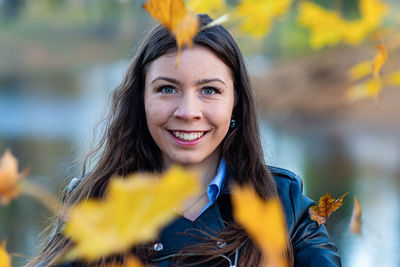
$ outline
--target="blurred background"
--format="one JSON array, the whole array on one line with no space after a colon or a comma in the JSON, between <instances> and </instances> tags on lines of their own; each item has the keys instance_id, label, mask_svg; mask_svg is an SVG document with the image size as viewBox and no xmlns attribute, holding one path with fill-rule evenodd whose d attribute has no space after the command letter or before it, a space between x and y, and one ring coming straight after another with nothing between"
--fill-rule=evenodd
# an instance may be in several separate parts
<instances>
[{"instance_id":1,"label":"blurred background","mask_svg":"<svg viewBox=\"0 0 400 267\"><path fill-rule=\"evenodd\" d=\"M400 70L400 56L397 48L400 44L399 23L400 6L397 1L318 0L314 1L290 1L290 7L275 19L261 37L253 37L240 28L240 23L232 19L226 25L238 42L245 56L255 90L265 156L268 164L290 169L303 177L305 193L316 201L328 191L336 198L349 191L343 206L328 219L327 226L332 238L338 245L344 266L400 266L400 116L400 87L394 82L385 84L376 95L365 95L356 99L346 97L347 92L356 85L360 88L366 85L349 75L349 70L359 62L373 59L377 52L376 45L387 44L389 56L382 69L382 76ZM80 175L83 159L94 139L92 130L107 111L110 92L119 84L143 36L156 22L142 8L143 0L0 0L0 154L9 148L19 160L19 169L30 168L29 179L42 185L59 196L71 178ZM303 2L311 2L338 14L348 21L362 19L361 1L387 5L387 11L372 30L356 43L337 42L319 46L312 43L312 30L298 21ZM6 206L0 206L0 240L7 239L7 251L26 255L13 257L13 266L23 266L34 253L39 243L39 234L49 225L51 213L33 199L23 195ZM359 197L363 210L362 235L354 235L348 231L354 196ZM214 18L231 10L242 1L225 1L223 8L212 12Z\"/></svg>"}]
</instances>

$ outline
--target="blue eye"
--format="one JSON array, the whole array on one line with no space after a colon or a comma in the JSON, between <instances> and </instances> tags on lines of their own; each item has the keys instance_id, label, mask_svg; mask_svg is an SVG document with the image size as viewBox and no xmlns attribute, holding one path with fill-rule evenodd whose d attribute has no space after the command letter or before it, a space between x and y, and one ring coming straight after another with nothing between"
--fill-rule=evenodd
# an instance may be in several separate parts
<instances>
[{"instance_id":1,"label":"blue eye","mask_svg":"<svg viewBox=\"0 0 400 267\"><path fill-rule=\"evenodd\" d=\"M177 91L173 88L168 86L166 86L162 88L161 89L160 91L164 94L171 94L176 92Z\"/></svg>"},{"instance_id":2,"label":"blue eye","mask_svg":"<svg viewBox=\"0 0 400 267\"><path fill-rule=\"evenodd\" d=\"M206 87L208 88L205 88L202 90L203 94L207 95L211 95L215 94L217 90L216 89L211 87Z\"/></svg>"}]
</instances>

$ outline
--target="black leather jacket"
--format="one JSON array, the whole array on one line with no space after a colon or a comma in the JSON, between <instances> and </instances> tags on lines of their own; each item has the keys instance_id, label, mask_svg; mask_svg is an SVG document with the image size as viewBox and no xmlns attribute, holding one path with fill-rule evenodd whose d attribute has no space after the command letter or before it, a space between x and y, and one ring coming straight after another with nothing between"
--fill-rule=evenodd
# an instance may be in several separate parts
<instances>
[{"instance_id":1,"label":"black leather jacket","mask_svg":"<svg viewBox=\"0 0 400 267\"><path fill-rule=\"evenodd\" d=\"M341 266L341 261L335 245L330 239L325 226L318 226L318 224L310 219L308 211L309 207L315 203L303 194L303 184L301 178L295 174L285 169L273 167L269 167L277 185L279 196L283 205L294 253L294 267L334 267ZM216 202L212 205L193 222L183 217L180 217L165 227L154 245L154 254L153 261L158 267L176 266L171 260L180 250L186 246L198 243L199 239L183 232L199 236L199 231L191 232L191 229L198 229L210 233L214 231L220 232L225 226L224 221L232 221L232 213L228 183L230 179L225 179L227 180ZM200 266L235 266L235 257L227 258L222 255L218 264L214 263L208 263ZM67 191L72 190L77 185L76 181L72 181ZM64 267L80 266L79 262L64 265ZM224 245L222 241L219 245ZM238 255L240 258L240 251Z\"/></svg>"},{"instance_id":2,"label":"black leather jacket","mask_svg":"<svg viewBox=\"0 0 400 267\"><path fill-rule=\"evenodd\" d=\"M341 266L341 262L335 245L330 239L325 226L318 226L318 224L310 219L308 211L309 207L315 203L303 194L303 186L301 178L295 174L287 170L274 167L269 167L277 185L279 196L283 205L294 253L294 267L332 267ZM163 267L169 266L171 257L178 252L185 246L193 244L200 241L186 234L180 234L184 232L189 233L188 229L200 229L207 232L212 233L212 231L221 231L225 226L223 222L232 220L232 215L228 185L224 187L216 202L211 206L193 222L182 217L179 218L166 227L161 233L159 239L154 245L156 255L153 259L158 266ZM235 261L234 257L227 260L222 264L218 264L218 266L227 266L234 265ZM202 266L217 266L214 264L208 264ZM191 234L199 235L197 231ZM224 210L219 208L224 206Z\"/></svg>"}]
</instances>

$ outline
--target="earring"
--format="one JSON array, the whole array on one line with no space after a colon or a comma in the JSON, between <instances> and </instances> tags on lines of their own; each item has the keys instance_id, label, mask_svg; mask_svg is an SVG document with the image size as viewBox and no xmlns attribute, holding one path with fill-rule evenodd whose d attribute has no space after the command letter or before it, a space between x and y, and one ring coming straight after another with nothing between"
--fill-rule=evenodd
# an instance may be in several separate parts
<instances>
[{"instance_id":1,"label":"earring","mask_svg":"<svg viewBox=\"0 0 400 267\"><path fill-rule=\"evenodd\" d=\"M236 124L236 123L235 119L231 119L230 126L230 128L234 128Z\"/></svg>"}]
</instances>

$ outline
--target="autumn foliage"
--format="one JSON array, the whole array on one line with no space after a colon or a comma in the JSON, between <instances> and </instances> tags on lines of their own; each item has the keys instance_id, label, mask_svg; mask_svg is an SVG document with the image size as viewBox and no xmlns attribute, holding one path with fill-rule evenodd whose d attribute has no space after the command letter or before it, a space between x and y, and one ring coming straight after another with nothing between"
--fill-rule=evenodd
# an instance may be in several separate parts
<instances>
[{"instance_id":1,"label":"autumn foliage","mask_svg":"<svg viewBox=\"0 0 400 267\"><path fill-rule=\"evenodd\" d=\"M266 200L262 199L251 187L246 186L242 188L238 187L234 188L232 196L234 215L238 222L244 227L251 237L261 250L264 256L264 261L263 266L268 267L284 267L289 265L284 258L284 254L288 243L288 233L285 218L279 198L277 198Z\"/></svg>"},{"instance_id":2,"label":"autumn foliage","mask_svg":"<svg viewBox=\"0 0 400 267\"><path fill-rule=\"evenodd\" d=\"M391 54L400 46L389 47L379 33L383 26L383 21L389 10L388 4L382 0L359 0L359 18L350 20L337 11L325 8L311 1L301 1L295 5L293 0L252 0L234 1L236 5L229 5L225 0L189 0L186 7L184 0L148 0L142 6L151 16L167 28L175 38L179 54L183 46L192 47L194 37L201 30L196 13L203 12L229 17L238 33L259 40L268 35L274 24L296 7L296 23L308 31L310 35L309 45L313 49L318 50L339 44L358 45L374 34L380 37L375 39L370 51L376 46L375 55L356 64L348 71L351 85L346 91L344 98L351 102L367 98L377 99L384 86L400 86L400 69L387 73L382 71ZM198 194L199 186L193 173L189 173L178 167L174 167L159 178L149 174L132 174L125 178L115 177L111 179L104 199L90 199L70 208L69 217L64 229L64 234L74 242L75 246L67 254L65 259L69 260L82 259L86 261L92 261L111 254L127 252L132 246L156 239L161 228L179 215L175 210L181 208L186 199ZM232 199L235 217L262 252L264 257L263 265L283 267L289 265L283 256L288 246L288 235L285 219L279 198L265 200L260 198L252 187L234 187ZM19 196L23 189L21 182L27 175L27 171L18 172L18 161L8 149L0 158L0 201L3 206ZM327 193L319 199L318 205L309 208L309 217L320 225L325 224L332 213L340 208L347 193L336 199ZM361 218L362 210L360 202L355 198L350 227L352 233L361 234ZM34 185L30 184L37 193L28 193L46 203L55 202L49 209L56 210L58 206L50 195L44 199L46 193ZM7 253L4 240L0 246L0 267L11 267L11 256ZM129 267L143 266L136 258L130 256L124 265Z\"/></svg>"},{"instance_id":3,"label":"autumn foliage","mask_svg":"<svg viewBox=\"0 0 400 267\"><path fill-rule=\"evenodd\" d=\"M68 259L83 258L87 260L94 260L113 253L124 252L136 244L154 240L162 227L178 215L173 209L180 208L186 199L198 193L199 187L194 174L177 167L173 167L160 178L153 176L141 174L132 175L123 179L118 177L112 178L108 187L105 199L100 200L92 199L81 203L71 208L68 221L63 232L77 244L68 254Z\"/></svg>"},{"instance_id":4,"label":"autumn foliage","mask_svg":"<svg viewBox=\"0 0 400 267\"><path fill-rule=\"evenodd\" d=\"M320 225L325 224L327 219L329 218L331 214L342 206L344 197L349 193L346 193L342 195L342 196L337 199L333 198L329 192L323 196L319 199L319 203L318 206L314 206L310 207L309 211L310 215L310 218L315 221Z\"/></svg>"},{"instance_id":5,"label":"autumn foliage","mask_svg":"<svg viewBox=\"0 0 400 267\"><path fill-rule=\"evenodd\" d=\"M6 250L6 242L4 239L0 245L0 266L3 267L11 267L11 258L7 251Z\"/></svg>"},{"instance_id":6,"label":"autumn foliage","mask_svg":"<svg viewBox=\"0 0 400 267\"><path fill-rule=\"evenodd\" d=\"M197 34L199 25L198 19L195 13L187 11L183 0L167 0L163 1L155 0L150 0L143 4L143 8L147 10L151 16L159 21L163 25L168 28L175 37L177 42L178 50L178 56L182 46L186 45L190 47L192 46L194 36ZM177 65L179 62L179 56L178 59Z\"/></svg>"},{"instance_id":7,"label":"autumn foliage","mask_svg":"<svg viewBox=\"0 0 400 267\"><path fill-rule=\"evenodd\" d=\"M362 212L362 208L360 202L356 196L354 199L354 204L352 213L351 217L350 226L350 231L355 234L359 234L360 235L362 231L361 232L362 221L361 223Z\"/></svg>"},{"instance_id":8,"label":"autumn foliage","mask_svg":"<svg viewBox=\"0 0 400 267\"><path fill-rule=\"evenodd\" d=\"M18 170L18 162L16 158L12 154L9 150L6 150L0 159L0 196L1 204L6 205L13 199L20 195L21 190L19 182L23 178L28 174L26 170L20 173Z\"/></svg>"}]
</instances>

